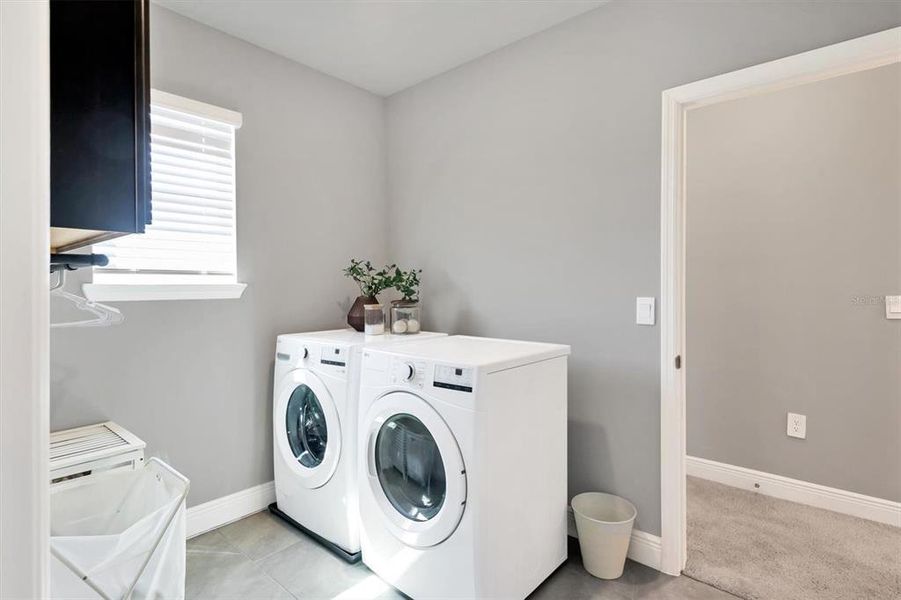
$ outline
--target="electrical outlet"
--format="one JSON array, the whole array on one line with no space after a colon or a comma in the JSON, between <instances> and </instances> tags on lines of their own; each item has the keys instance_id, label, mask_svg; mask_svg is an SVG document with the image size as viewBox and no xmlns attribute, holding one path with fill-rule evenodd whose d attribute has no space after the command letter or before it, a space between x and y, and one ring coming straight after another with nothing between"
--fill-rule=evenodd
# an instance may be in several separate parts
<instances>
[{"instance_id":1,"label":"electrical outlet","mask_svg":"<svg viewBox=\"0 0 901 600\"><path fill-rule=\"evenodd\" d=\"M787 420L787 436L802 439L806 439L806 416L804 415L792 413L788 413Z\"/></svg>"}]
</instances>

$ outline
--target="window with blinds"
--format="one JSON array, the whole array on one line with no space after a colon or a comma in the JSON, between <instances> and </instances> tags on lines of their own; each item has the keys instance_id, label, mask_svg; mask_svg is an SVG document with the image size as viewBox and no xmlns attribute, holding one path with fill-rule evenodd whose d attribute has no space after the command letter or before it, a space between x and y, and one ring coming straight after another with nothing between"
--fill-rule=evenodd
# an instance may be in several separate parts
<instances>
[{"instance_id":1,"label":"window with blinds","mask_svg":"<svg viewBox=\"0 0 901 600\"><path fill-rule=\"evenodd\" d=\"M120 237L94 246L94 252L109 256L108 266L94 268L94 283L105 284L234 283L236 279L235 131L241 124L241 114L232 111L154 90L151 96L151 187L152 222L146 228L145 233Z\"/></svg>"}]
</instances>

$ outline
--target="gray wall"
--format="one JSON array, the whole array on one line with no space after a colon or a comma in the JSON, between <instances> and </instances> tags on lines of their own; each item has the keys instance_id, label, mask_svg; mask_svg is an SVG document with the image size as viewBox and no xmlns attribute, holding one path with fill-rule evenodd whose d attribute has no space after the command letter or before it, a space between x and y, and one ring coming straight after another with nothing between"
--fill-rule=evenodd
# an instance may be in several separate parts
<instances>
[{"instance_id":1,"label":"gray wall","mask_svg":"<svg viewBox=\"0 0 901 600\"><path fill-rule=\"evenodd\" d=\"M634 325L634 297L659 294L659 211L661 91L674 86L892 27L901 23L901 5L886 3L843 3L615 2L402 92L388 99L389 244L393 259L418 263L426 270L425 317L428 328L484 335L566 342L573 346L570 374L569 491L606 490L631 498L639 507L638 528L656 535L660 530L659 471L659 330Z\"/></svg>"},{"instance_id":2,"label":"gray wall","mask_svg":"<svg viewBox=\"0 0 901 600\"><path fill-rule=\"evenodd\" d=\"M893 500L901 500L901 321L886 321L882 296L901 293L901 65L894 65L768 94L741 99L692 111L688 118L687 305L688 450L691 455ZM786 436L786 412L807 414L807 440L797 440Z\"/></svg>"},{"instance_id":3,"label":"gray wall","mask_svg":"<svg viewBox=\"0 0 901 600\"><path fill-rule=\"evenodd\" d=\"M191 505L271 480L271 365L276 334L341 326L346 309L341 305L356 293L339 271L351 255L365 255L383 261L386 247L383 99L162 9L151 6L153 87L243 112L244 126L237 133L238 278L249 285L241 300L120 303L126 322L114 328L54 330L51 340L51 420L54 430L112 418L149 442L151 453L165 458L192 479Z\"/></svg>"},{"instance_id":4,"label":"gray wall","mask_svg":"<svg viewBox=\"0 0 901 600\"><path fill-rule=\"evenodd\" d=\"M121 304L127 323L111 329L55 331L52 336L52 423L55 429L111 417L145 437L159 454L193 477L192 505L271 479L271 347L276 333L338 326L354 289L339 277L340 266L354 253L418 264L425 268L425 313L428 326L447 331L572 343L570 419L570 493L601 488L627 496L638 504L640 529L659 533L658 330L633 325L635 296L658 294L660 91L672 86L901 24L901 7L888 3L635 3L613 3L389 98L387 150L383 143L383 100L156 7L152 8L154 85L162 89L242 111L246 122L238 137L239 278L251 285L241 300ZM386 159L390 198L390 226L384 223Z\"/></svg>"}]
</instances>

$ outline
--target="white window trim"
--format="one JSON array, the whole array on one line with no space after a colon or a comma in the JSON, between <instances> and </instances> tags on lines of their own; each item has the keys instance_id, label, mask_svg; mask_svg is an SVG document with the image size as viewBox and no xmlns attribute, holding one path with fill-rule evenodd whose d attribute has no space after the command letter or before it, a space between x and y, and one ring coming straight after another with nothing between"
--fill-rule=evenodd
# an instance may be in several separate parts
<instances>
[{"instance_id":1,"label":"white window trim","mask_svg":"<svg viewBox=\"0 0 901 600\"><path fill-rule=\"evenodd\" d=\"M137 301L234 299L241 298L248 284L229 282L227 283L174 283L170 284L158 283L134 283L130 284L96 283L83 284L82 291L88 300L96 302L114 302ZM152 88L151 93L151 103L175 110L204 115L212 119L230 124L237 130L243 123L243 117L241 113Z\"/></svg>"},{"instance_id":2,"label":"white window trim","mask_svg":"<svg viewBox=\"0 0 901 600\"><path fill-rule=\"evenodd\" d=\"M194 114L203 115L211 119L232 125L235 129L239 129L243 123L243 118L241 113L158 90L151 89L151 103L174 110Z\"/></svg>"},{"instance_id":3,"label":"white window trim","mask_svg":"<svg viewBox=\"0 0 901 600\"><path fill-rule=\"evenodd\" d=\"M210 284L84 284L82 288L85 296L88 300L96 302L154 301L163 300L198 300L221 299L239 299L248 285L243 283L212 283Z\"/></svg>"}]
</instances>

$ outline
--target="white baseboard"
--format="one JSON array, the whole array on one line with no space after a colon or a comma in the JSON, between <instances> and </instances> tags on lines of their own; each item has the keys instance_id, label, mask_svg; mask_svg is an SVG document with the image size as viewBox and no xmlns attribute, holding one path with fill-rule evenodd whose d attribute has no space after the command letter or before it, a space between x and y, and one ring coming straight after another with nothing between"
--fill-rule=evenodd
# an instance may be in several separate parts
<instances>
[{"instance_id":1,"label":"white baseboard","mask_svg":"<svg viewBox=\"0 0 901 600\"><path fill-rule=\"evenodd\" d=\"M266 509L269 504L276 501L274 482L270 481L208 502L187 508L187 538L191 538Z\"/></svg>"},{"instance_id":2,"label":"white baseboard","mask_svg":"<svg viewBox=\"0 0 901 600\"><path fill-rule=\"evenodd\" d=\"M661 570L661 537L638 530L633 530L628 553L628 557L632 560L656 570Z\"/></svg>"},{"instance_id":3,"label":"white baseboard","mask_svg":"<svg viewBox=\"0 0 901 600\"><path fill-rule=\"evenodd\" d=\"M634 561L659 571L661 568L661 537L638 530L633 529L628 552L628 558ZM578 538L573 512L571 507L569 508L568 529L569 537Z\"/></svg>"},{"instance_id":4,"label":"white baseboard","mask_svg":"<svg viewBox=\"0 0 901 600\"><path fill-rule=\"evenodd\" d=\"M901 527L901 503L882 499L781 476L695 457L685 457L686 471L688 475L778 498L869 520Z\"/></svg>"}]
</instances>

